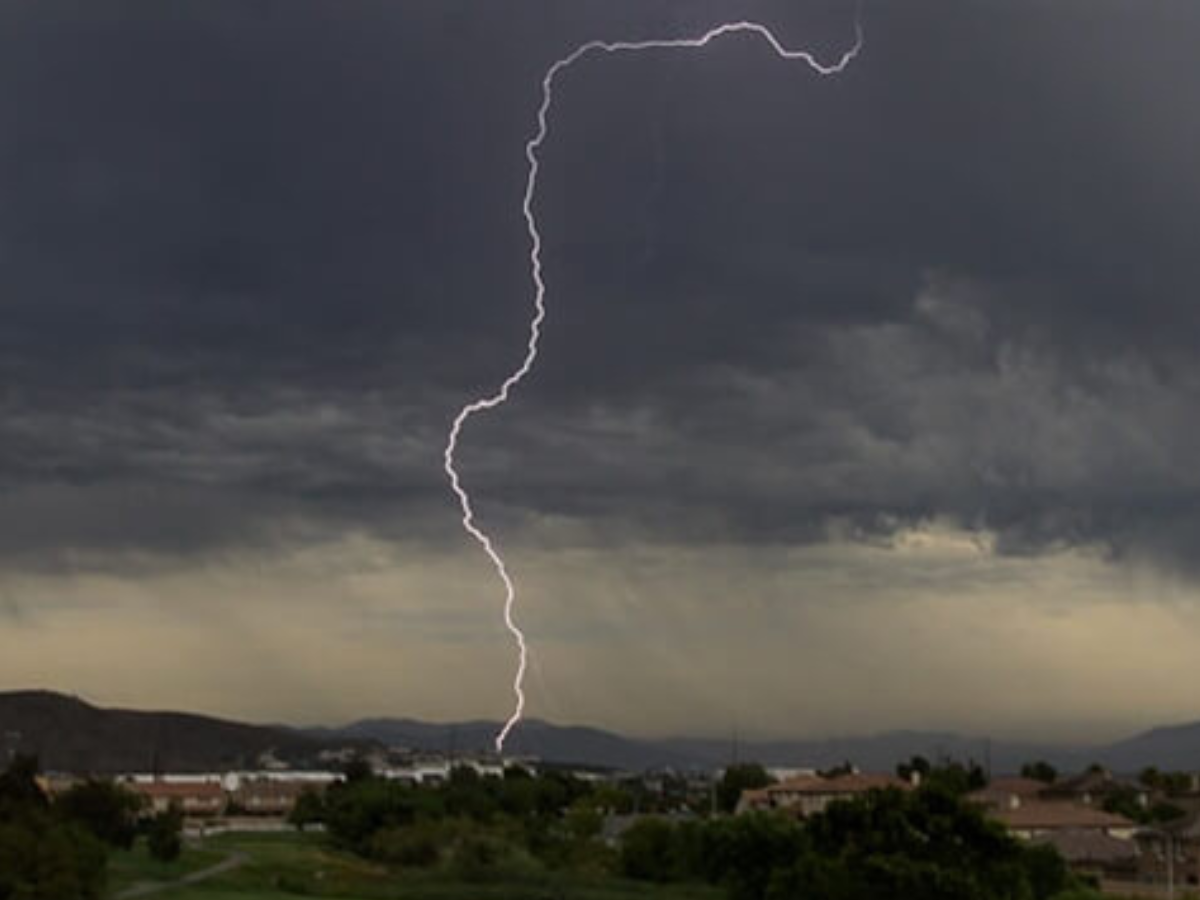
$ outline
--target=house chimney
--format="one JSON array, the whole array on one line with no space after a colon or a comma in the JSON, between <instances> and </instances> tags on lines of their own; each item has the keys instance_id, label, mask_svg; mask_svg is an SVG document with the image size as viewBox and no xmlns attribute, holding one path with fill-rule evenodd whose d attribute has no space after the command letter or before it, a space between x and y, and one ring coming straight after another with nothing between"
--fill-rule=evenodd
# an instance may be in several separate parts
<instances>
[{"instance_id":1,"label":"house chimney","mask_svg":"<svg viewBox=\"0 0 1200 900\"><path fill-rule=\"evenodd\" d=\"M1015 810L1021 807L1021 799L1019 795L1015 793L1008 794L1008 801L1007 805L1010 810Z\"/></svg>"},{"instance_id":2,"label":"house chimney","mask_svg":"<svg viewBox=\"0 0 1200 900\"><path fill-rule=\"evenodd\" d=\"M922 781L922 776L920 771L916 769L910 770L909 778L909 782L913 788L920 788Z\"/></svg>"}]
</instances>

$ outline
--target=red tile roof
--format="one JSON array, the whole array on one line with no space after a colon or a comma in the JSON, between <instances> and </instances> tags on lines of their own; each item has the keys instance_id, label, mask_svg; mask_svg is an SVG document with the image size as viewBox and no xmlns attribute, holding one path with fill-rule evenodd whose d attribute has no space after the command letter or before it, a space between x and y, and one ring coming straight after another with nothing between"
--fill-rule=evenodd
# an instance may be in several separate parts
<instances>
[{"instance_id":1,"label":"red tile roof","mask_svg":"<svg viewBox=\"0 0 1200 900\"><path fill-rule=\"evenodd\" d=\"M151 798L162 798L169 799L190 798L219 800L224 798L224 790L220 784L211 782L143 782L125 785L131 790Z\"/></svg>"}]
</instances>

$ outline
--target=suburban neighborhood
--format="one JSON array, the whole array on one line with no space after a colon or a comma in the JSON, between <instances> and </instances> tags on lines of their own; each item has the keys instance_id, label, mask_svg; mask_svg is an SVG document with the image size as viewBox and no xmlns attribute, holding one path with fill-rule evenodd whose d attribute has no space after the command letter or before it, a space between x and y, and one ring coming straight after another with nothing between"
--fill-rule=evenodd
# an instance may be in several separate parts
<instances>
[{"instance_id":1,"label":"suburban neighborhood","mask_svg":"<svg viewBox=\"0 0 1200 900\"><path fill-rule=\"evenodd\" d=\"M967 791L964 798L1022 842L1051 846L1074 871L1106 891L1163 896L1200 886L1200 773L1117 775L1097 765L1076 775L1060 776L1043 763L1026 767L1036 774L981 776L979 768L943 761L952 770L971 773L984 782ZM617 791L635 789L643 808L605 809L601 834L612 847L641 820L663 818L678 822L725 812L734 816L775 815L802 821L827 812L834 803L864 798L879 792L912 793L929 777L938 778L938 769L922 759L891 772L861 772L848 763L831 773L798 767L765 769L747 763L707 772L647 771L597 771L595 767L546 766L536 758L506 759L488 755L454 757L399 747L387 749L370 761L343 754L346 764L361 766L387 782L416 787L442 787L466 772L475 778L503 779L513 772L534 773L545 770ZM345 766L319 770L291 770L277 766L262 770L200 773L129 773L112 776L112 782L138 797L148 815L179 810L183 834L192 841L227 832L284 832L325 827L296 817L305 796L318 798L347 778ZM760 768L769 783L740 790L732 810L722 811L716 793L734 769ZM39 776L39 783L51 797L89 780L79 774L51 773Z\"/></svg>"}]
</instances>

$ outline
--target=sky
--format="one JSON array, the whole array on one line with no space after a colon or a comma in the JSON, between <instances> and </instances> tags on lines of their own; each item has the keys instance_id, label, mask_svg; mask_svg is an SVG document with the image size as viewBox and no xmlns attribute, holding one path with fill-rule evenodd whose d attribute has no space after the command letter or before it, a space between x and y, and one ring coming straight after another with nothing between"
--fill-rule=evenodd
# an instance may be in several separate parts
<instances>
[{"instance_id":1,"label":"sky","mask_svg":"<svg viewBox=\"0 0 1200 900\"><path fill-rule=\"evenodd\" d=\"M1064 741L1120 737L1147 725L1200 718L1192 686L1200 673L1200 358L1200 169L1199 5L1185 0L865 0L863 53L843 75L827 80L742 35L697 51L586 59L560 78L535 206L544 236L549 312L538 366L504 409L470 421L459 460L480 517L509 558L532 651L529 714L643 734L815 736L925 727ZM515 651L502 626L500 583L462 529L440 463L448 425L461 404L493 389L521 360L532 299L521 199L543 72L582 41L683 37L744 16L832 62L853 42L854 4L826 0L284 0L13 0L0 6L0 686L63 689L104 705L188 709L261 721L336 724L367 715L504 719Z\"/></svg>"}]
</instances>

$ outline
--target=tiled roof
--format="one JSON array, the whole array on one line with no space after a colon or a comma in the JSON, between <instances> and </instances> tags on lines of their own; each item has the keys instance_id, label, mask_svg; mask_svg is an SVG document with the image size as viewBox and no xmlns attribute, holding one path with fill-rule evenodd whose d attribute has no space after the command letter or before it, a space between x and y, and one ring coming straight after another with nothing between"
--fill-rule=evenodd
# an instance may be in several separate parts
<instances>
[{"instance_id":1,"label":"tiled roof","mask_svg":"<svg viewBox=\"0 0 1200 900\"><path fill-rule=\"evenodd\" d=\"M1102 832L1072 829L1066 829L1038 837L1035 842L1051 844L1068 863L1113 863L1133 860L1140 852L1135 841L1113 837Z\"/></svg>"},{"instance_id":2,"label":"tiled roof","mask_svg":"<svg viewBox=\"0 0 1200 900\"><path fill-rule=\"evenodd\" d=\"M871 790L891 788L912 789L908 782L891 775L879 774L851 773L830 778L826 778L816 775L801 776L770 786L766 790L772 794L782 793L818 795L832 795L841 794L850 795L866 793Z\"/></svg>"},{"instance_id":3,"label":"tiled roof","mask_svg":"<svg viewBox=\"0 0 1200 900\"><path fill-rule=\"evenodd\" d=\"M767 801L769 797L769 793L767 789L746 789L742 791L739 800L739 805L748 805Z\"/></svg>"},{"instance_id":4,"label":"tiled roof","mask_svg":"<svg viewBox=\"0 0 1200 900\"><path fill-rule=\"evenodd\" d=\"M237 796L247 796L281 798L296 798L307 790L312 790L312 785L297 782L273 780L269 781L258 781L242 784L236 792Z\"/></svg>"},{"instance_id":5,"label":"tiled roof","mask_svg":"<svg viewBox=\"0 0 1200 900\"><path fill-rule=\"evenodd\" d=\"M1002 808L991 812L994 817L1012 829L1087 829L1134 828L1134 823L1125 817L1080 804L1065 801L1053 802L1030 801L1023 802L1015 808Z\"/></svg>"},{"instance_id":6,"label":"tiled roof","mask_svg":"<svg viewBox=\"0 0 1200 900\"><path fill-rule=\"evenodd\" d=\"M1047 786L1044 782L1015 777L994 779L986 786L967 795L967 800L989 807L1007 807L1015 798L1019 804L1035 802Z\"/></svg>"},{"instance_id":7,"label":"tiled roof","mask_svg":"<svg viewBox=\"0 0 1200 900\"><path fill-rule=\"evenodd\" d=\"M128 788L140 794L153 798L184 798L223 799L224 791L220 784L209 782L182 783L178 782L129 783Z\"/></svg>"}]
</instances>

